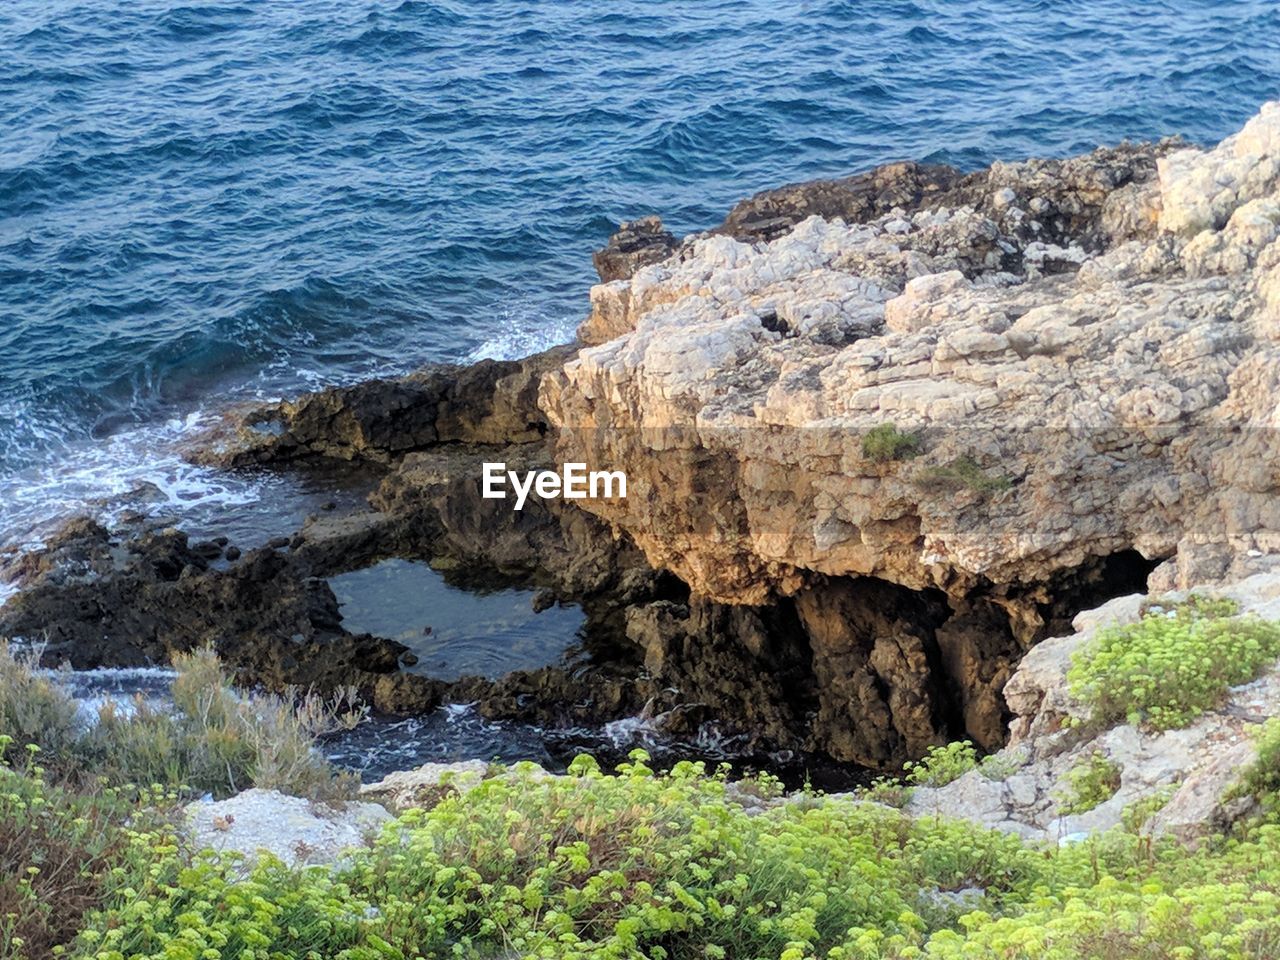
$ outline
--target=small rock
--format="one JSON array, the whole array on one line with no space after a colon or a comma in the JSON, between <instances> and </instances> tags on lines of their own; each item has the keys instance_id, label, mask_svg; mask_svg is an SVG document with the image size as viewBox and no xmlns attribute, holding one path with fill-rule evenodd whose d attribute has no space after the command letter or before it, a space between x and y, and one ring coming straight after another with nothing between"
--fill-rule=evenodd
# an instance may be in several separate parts
<instances>
[{"instance_id":1,"label":"small rock","mask_svg":"<svg viewBox=\"0 0 1280 960\"><path fill-rule=\"evenodd\" d=\"M205 560L215 560L220 558L223 553L222 547L217 543L213 541L204 541L193 544L190 548L192 553Z\"/></svg>"}]
</instances>

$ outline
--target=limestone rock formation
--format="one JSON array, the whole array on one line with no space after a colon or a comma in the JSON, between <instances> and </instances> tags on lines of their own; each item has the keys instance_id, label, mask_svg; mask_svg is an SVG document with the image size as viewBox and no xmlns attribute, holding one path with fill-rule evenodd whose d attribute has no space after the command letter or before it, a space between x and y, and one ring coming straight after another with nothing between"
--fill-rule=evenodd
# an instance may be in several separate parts
<instances>
[{"instance_id":1,"label":"limestone rock formation","mask_svg":"<svg viewBox=\"0 0 1280 960\"><path fill-rule=\"evenodd\" d=\"M518 361L427 369L405 377L331 389L233 416L192 457L235 468L340 461L377 471L369 507L311 520L278 553L209 560L207 545L74 537L11 563L25 589L0 615L0 635L52 625L83 656L99 649L152 658L115 642L140 624L152 641L177 623L183 644L216 633L225 647L262 631L221 611L243 590L268 617L267 662L294 666L293 636L350 642L316 579L392 556L449 561L495 583L523 582L584 606L592 638L608 637L617 658L589 675L555 667L451 691L480 701L484 716L572 722L644 712L678 728L728 720L768 751L814 751L836 759L889 768L931 745L966 735L988 750L999 746L1022 693L1009 679L1035 643L1068 633L1072 615L1113 596L1248 576L1280 549L1280 105L1271 105L1225 142L1207 151L1173 141L1099 149L1075 159L999 163L974 173L906 162L853 177L784 187L744 200L718 228L676 242L653 217L626 225L602 253L581 342ZM523 469L572 462L628 474L626 499L531 502L522 513L479 496L480 464L493 458ZM378 641L350 662L385 710L427 709L451 693L431 678L399 671Z\"/></svg>"},{"instance_id":2,"label":"limestone rock formation","mask_svg":"<svg viewBox=\"0 0 1280 960\"><path fill-rule=\"evenodd\" d=\"M997 743L1004 720L1001 687L1025 649L1056 629L1048 599L1061 596L1060 578L1096 579L1123 566L1134 589L1159 564L1154 584L1169 587L1249 572L1255 558L1280 550L1280 336L1280 105L1269 104L1238 134L1209 151L1163 143L1101 150L1073 160L999 164L973 175L915 165L892 165L855 178L781 188L743 202L716 232L689 238L673 257L592 289L592 314L580 332L588 347L542 380L540 398L560 460L628 472L629 498L582 502L638 545L655 567L672 570L699 596L728 604L764 605L794 595L805 617L820 688L859 706L843 757L876 763L882 756L857 740L892 742L897 756L939 736L956 712L979 742ZM870 580L938 594L947 604L907 646L879 628L869 646L845 597Z\"/></svg>"},{"instance_id":3,"label":"limestone rock formation","mask_svg":"<svg viewBox=\"0 0 1280 960\"><path fill-rule=\"evenodd\" d=\"M801 588L811 574L875 576L908 586L962 593L978 584L1044 581L1055 572L1131 548L1157 560L1175 555L1180 542L1220 530L1236 552L1273 548L1280 514L1274 491L1275 444L1269 430L1277 356L1267 295L1275 249L1261 245L1276 229L1251 205L1209 241L1163 230L1184 191L1175 175L1142 181L1136 168L1126 184L1095 204L1099 220L1114 225L1103 250L1023 241L1017 230L1033 220L1034 196L951 210L903 211L854 225L811 218L771 243L750 245L721 236L697 240L682 258L640 270L630 281L596 288L596 311L624 315L629 332L590 349L543 379L542 402L557 431L559 457L629 471L628 500L584 503L633 537L655 564L675 571L698 592L728 602L753 603ZM918 438L917 456L868 457L862 439L886 426ZM1241 182L1239 202L1247 205L1267 183ZM1086 158L1059 168L1065 178L1093 169ZM1174 172L1191 162L1174 152L1163 169ZM1237 147L1196 155L1206 165ZM1079 266L1070 273L1046 272L1049 262ZM1280 123L1268 109L1251 126Z\"/></svg>"}]
</instances>

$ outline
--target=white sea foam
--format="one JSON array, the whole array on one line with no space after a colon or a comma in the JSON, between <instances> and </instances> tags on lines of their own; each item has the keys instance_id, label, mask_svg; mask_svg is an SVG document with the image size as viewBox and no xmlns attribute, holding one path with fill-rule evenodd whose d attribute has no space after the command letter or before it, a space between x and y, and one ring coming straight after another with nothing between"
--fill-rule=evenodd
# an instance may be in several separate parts
<instances>
[{"instance_id":1,"label":"white sea foam","mask_svg":"<svg viewBox=\"0 0 1280 960\"><path fill-rule=\"evenodd\" d=\"M579 318L571 316L548 317L533 304L517 304L508 306L501 311L493 333L465 358L465 362L474 362L484 359L507 360L519 359L573 339Z\"/></svg>"},{"instance_id":2,"label":"white sea foam","mask_svg":"<svg viewBox=\"0 0 1280 960\"><path fill-rule=\"evenodd\" d=\"M177 677L177 672L173 668L156 666L143 667L102 667L84 670L72 670L52 669L41 672L55 679L62 681L77 681L88 684L111 682L122 683L148 681L171 681Z\"/></svg>"},{"instance_id":3,"label":"white sea foam","mask_svg":"<svg viewBox=\"0 0 1280 960\"><path fill-rule=\"evenodd\" d=\"M85 670L53 669L39 671L61 685L75 701L81 722L92 724L96 722L103 708L108 706L124 717L132 715L139 700L156 709L167 709L170 703L169 690L177 672L167 667L122 667Z\"/></svg>"},{"instance_id":4,"label":"white sea foam","mask_svg":"<svg viewBox=\"0 0 1280 960\"><path fill-rule=\"evenodd\" d=\"M88 512L108 518L126 507L139 507L152 511L188 510L194 507L236 506L255 502L261 495L260 481L188 463L177 452L178 442L205 426L209 418L199 411L101 439L59 444L40 463L0 476L0 542L34 547L56 522L75 513Z\"/></svg>"}]
</instances>

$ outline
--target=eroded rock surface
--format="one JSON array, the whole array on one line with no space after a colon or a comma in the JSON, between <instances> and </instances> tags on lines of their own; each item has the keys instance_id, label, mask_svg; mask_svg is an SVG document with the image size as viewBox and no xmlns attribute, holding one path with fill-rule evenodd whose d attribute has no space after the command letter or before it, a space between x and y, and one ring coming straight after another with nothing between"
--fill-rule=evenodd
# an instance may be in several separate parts
<instances>
[{"instance_id":1,"label":"eroded rock surface","mask_svg":"<svg viewBox=\"0 0 1280 960\"><path fill-rule=\"evenodd\" d=\"M202 800L187 805L185 811L187 830L197 848L243 854L251 863L265 852L289 865L331 865L340 860L344 853L371 845L385 823L393 818L380 804L348 801L334 806L310 800L285 795L278 791L253 788L221 801Z\"/></svg>"},{"instance_id":2,"label":"eroded rock surface","mask_svg":"<svg viewBox=\"0 0 1280 960\"><path fill-rule=\"evenodd\" d=\"M1129 549L1154 562L1214 541L1236 557L1280 548L1276 418L1280 368L1276 175L1280 108L1270 104L1236 137L1211 150L1130 147L1051 164L1005 165L953 188L939 185L929 206L900 207L862 223L809 217L772 242L749 244L722 235L696 239L677 257L595 290L592 307L629 331L586 350L543 379L541 401L555 430L558 458L628 471L629 498L583 504L633 538L654 565L675 571L695 592L724 602L756 604L804 590L816 575L872 577L961 597L984 584L1045 583L1056 574ZM869 456L863 438L888 426L914 440L911 451ZM1206 209L1202 192L1217 183ZM968 202L947 208L948 195Z\"/></svg>"}]
</instances>

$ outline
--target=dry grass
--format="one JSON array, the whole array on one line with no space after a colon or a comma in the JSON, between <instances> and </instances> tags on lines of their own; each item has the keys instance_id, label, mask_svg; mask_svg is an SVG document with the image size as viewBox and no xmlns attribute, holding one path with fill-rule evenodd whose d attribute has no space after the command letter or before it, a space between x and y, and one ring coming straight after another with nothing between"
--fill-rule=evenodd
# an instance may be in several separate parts
<instances>
[{"instance_id":1,"label":"dry grass","mask_svg":"<svg viewBox=\"0 0 1280 960\"><path fill-rule=\"evenodd\" d=\"M55 681L38 669L34 655L16 655L0 646L0 734L12 738L11 752L30 743L38 745L51 776L85 789L100 783L153 785L224 796L255 786L315 799L340 800L353 796L358 784L353 776L337 771L315 750L315 738L359 722L365 713L350 689L326 698L298 691L285 696L241 692L232 686L215 654L206 649L183 655L174 661L173 709L159 708L137 699L126 707L109 702L100 709L95 723L85 723L77 714L76 704Z\"/></svg>"}]
</instances>

